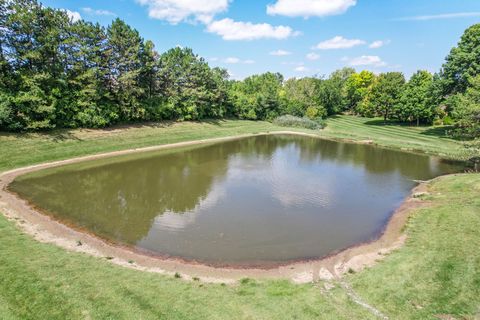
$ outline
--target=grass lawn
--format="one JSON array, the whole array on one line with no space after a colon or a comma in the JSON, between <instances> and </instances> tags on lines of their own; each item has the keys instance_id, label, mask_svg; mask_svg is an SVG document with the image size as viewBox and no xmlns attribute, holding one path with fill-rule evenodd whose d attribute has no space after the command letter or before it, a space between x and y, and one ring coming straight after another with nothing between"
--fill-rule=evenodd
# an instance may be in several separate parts
<instances>
[{"instance_id":1,"label":"grass lawn","mask_svg":"<svg viewBox=\"0 0 480 320\"><path fill-rule=\"evenodd\" d=\"M398 149L414 150L450 158L458 158L462 159L471 157L463 143L444 137L445 129L440 127L407 127L392 125L385 125L377 119L371 119L348 116L338 116L328 119L326 130L317 131L302 129L290 129L277 126L268 122L242 121L237 120L215 121L196 123L189 122L179 123L162 123L125 127L117 127L101 130L59 130L47 133L26 133L22 134L0 133L0 172L9 169L38 163L64 159L90 154L179 142L185 141L271 131L286 130L292 130L313 133L329 139L343 139L355 141L371 140L381 146Z\"/></svg>"},{"instance_id":2,"label":"grass lawn","mask_svg":"<svg viewBox=\"0 0 480 320\"><path fill-rule=\"evenodd\" d=\"M381 146L397 149L420 152L452 159L468 159L474 156L473 152L465 148L465 144L459 141L450 138L446 136L447 127L404 126L390 123L384 124L382 119L374 119L349 116L334 116L327 120L328 125L321 135L333 139L343 139L356 141L361 140L370 140Z\"/></svg>"},{"instance_id":3,"label":"grass lawn","mask_svg":"<svg viewBox=\"0 0 480 320\"><path fill-rule=\"evenodd\" d=\"M339 282L331 281L332 289L326 290L323 283L295 285L285 281L261 281L245 280L233 285L206 284L128 269L116 266L103 259L66 251L55 246L37 242L17 229L14 223L0 216L0 319L378 319L370 311L353 302ZM392 319L478 319L480 315L480 190L480 174L465 174L438 178L429 185L430 193L425 197L432 203L431 207L417 210L406 227L407 244L370 269L348 276L344 279L364 301ZM56 131L48 134L0 134L0 171L37 163L102 152L190 140L268 131L286 130L265 122L234 121L137 126L125 129ZM380 145L393 148L405 148L457 158L466 157L462 143L443 137L441 128L415 128L381 124L368 119L341 116L328 120L328 129L316 133L330 139L371 140Z\"/></svg>"}]
</instances>

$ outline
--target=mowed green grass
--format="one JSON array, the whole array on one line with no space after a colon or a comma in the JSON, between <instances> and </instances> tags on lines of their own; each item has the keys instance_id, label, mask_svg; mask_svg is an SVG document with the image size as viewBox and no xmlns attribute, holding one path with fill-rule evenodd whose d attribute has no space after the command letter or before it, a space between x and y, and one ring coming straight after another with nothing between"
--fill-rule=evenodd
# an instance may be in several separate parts
<instances>
[{"instance_id":1,"label":"mowed green grass","mask_svg":"<svg viewBox=\"0 0 480 320\"><path fill-rule=\"evenodd\" d=\"M439 178L430 184L429 195L423 197L433 204L427 209L417 210L406 227L408 237L406 245L375 267L348 278L357 292L363 297L393 319L430 319L436 317L440 319L480 319L480 174L465 174Z\"/></svg>"},{"instance_id":2,"label":"mowed green grass","mask_svg":"<svg viewBox=\"0 0 480 320\"><path fill-rule=\"evenodd\" d=\"M319 285L294 285L286 281L255 282L251 280L233 285L209 284L187 281L173 277L132 270L114 265L105 260L75 253L69 253L52 245L41 244L22 234L10 223L0 216L0 319L319 319L351 319L360 316L369 319L369 314L347 298L344 292L337 288L328 295L321 294Z\"/></svg>"},{"instance_id":3,"label":"mowed green grass","mask_svg":"<svg viewBox=\"0 0 480 320\"><path fill-rule=\"evenodd\" d=\"M343 116L335 116L328 119L326 128L322 133L323 136L334 139L343 139L355 141L370 140L374 143L380 146L411 151L420 152L452 159L467 159L473 156L472 152L465 148L465 143L448 137L447 133L450 128L446 127L412 126L406 126L388 122L384 124L382 119L377 118L373 119L342 115Z\"/></svg>"},{"instance_id":4,"label":"mowed green grass","mask_svg":"<svg viewBox=\"0 0 480 320\"><path fill-rule=\"evenodd\" d=\"M114 265L104 259L66 251L53 245L40 243L23 233L10 221L0 215L0 319L377 319L370 311L354 303L336 281L332 281L333 289L325 290L323 282L298 286L287 281L261 281L245 280L233 285L209 284L185 281L174 277L132 270ZM405 229L408 236L407 244L371 268L344 278L362 299L392 319L478 319L480 315L480 219L480 174L465 174L439 178L431 183L429 193L425 198L432 203L431 207L416 210ZM223 121L208 123L184 123L165 126L153 125L117 130L72 130L39 135L21 135L5 134L0 136L0 169L5 170L30 164L113 150L221 136L280 130L285 130L264 122ZM329 120L329 129L317 133L332 139L373 140L378 144L393 148L408 145L415 145L425 152L435 151L445 141L461 151L462 143L425 133L430 128L416 128L374 125L373 129L385 132L368 133L372 124L364 123L370 120L344 116ZM389 139L386 133L397 128L398 135L392 133ZM399 142L401 135L406 135L404 144Z\"/></svg>"},{"instance_id":5,"label":"mowed green grass","mask_svg":"<svg viewBox=\"0 0 480 320\"><path fill-rule=\"evenodd\" d=\"M99 153L173 143L185 141L231 136L254 133L265 132L284 129L273 125L269 122L228 120L220 121L196 122L183 122L177 123L171 122L146 124L131 126L119 126L106 129L90 130L86 129L68 130L57 130L45 133L24 133L20 134L8 133L0 133L0 148L2 155L0 159L0 172L9 169L27 165Z\"/></svg>"},{"instance_id":6,"label":"mowed green grass","mask_svg":"<svg viewBox=\"0 0 480 320\"><path fill-rule=\"evenodd\" d=\"M46 133L24 133L20 134L6 133L0 133L0 172L10 169L28 165L98 153L173 143L185 141L232 136L251 133L270 132L285 130L291 130L312 133L328 139L344 139L354 141L371 140L380 146L428 153L454 159L465 159L471 156L462 142L444 137L446 128L436 127L410 127L391 125L385 125L377 119L371 119L348 116L337 116L328 119L326 130L314 130L280 127L268 122L262 121L223 120L206 122L156 123L96 130L79 129L75 130L58 130Z\"/></svg>"}]
</instances>

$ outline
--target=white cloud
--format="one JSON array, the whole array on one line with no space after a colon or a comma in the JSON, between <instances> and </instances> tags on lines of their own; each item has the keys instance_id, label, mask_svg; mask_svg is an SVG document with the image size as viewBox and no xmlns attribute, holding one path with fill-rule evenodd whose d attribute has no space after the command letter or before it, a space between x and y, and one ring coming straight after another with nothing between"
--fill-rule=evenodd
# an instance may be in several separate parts
<instances>
[{"instance_id":1,"label":"white cloud","mask_svg":"<svg viewBox=\"0 0 480 320\"><path fill-rule=\"evenodd\" d=\"M183 21L193 18L193 19L205 23L209 23L215 15L228 9L229 0L138 0L136 1L142 5L147 6L149 15L151 17L157 19L165 20L172 24L176 24Z\"/></svg>"},{"instance_id":2,"label":"white cloud","mask_svg":"<svg viewBox=\"0 0 480 320\"><path fill-rule=\"evenodd\" d=\"M341 14L347 11L351 7L356 5L357 0L277 0L277 2L272 5L267 5L267 13L270 15L282 15L290 17L306 17L316 16L320 17Z\"/></svg>"},{"instance_id":3,"label":"white cloud","mask_svg":"<svg viewBox=\"0 0 480 320\"><path fill-rule=\"evenodd\" d=\"M249 22L245 22L235 21L229 18L225 18L225 19L214 21L207 25L207 32L214 33L220 35L225 40L245 40L268 39L285 39L299 34L293 30L293 29L287 26L275 26L265 23L256 24Z\"/></svg>"},{"instance_id":4,"label":"white cloud","mask_svg":"<svg viewBox=\"0 0 480 320\"><path fill-rule=\"evenodd\" d=\"M227 64L254 64L255 62L255 61L250 59L244 60L242 60L236 57L229 57L223 60L223 62Z\"/></svg>"},{"instance_id":5,"label":"white cloud","mask_svg":"<svg viewBox=\"0 0 480 320\"><path fill-rule=\"evenodd\" d=\"M85 7L81 10L87 14L91 15L106 16L115 16L117 15L113 12L107 10L97 9L93 9L89 7Z\"/></svg>"},{"instance_id":6,"label":"white cloud","mask_svg":"<svg viewBox=\"0 0 480 320\"><path fill-rule=\"evenodd\" d=\"M424 21L440 19L450 19L459 18L476 17L480 17L480 12L462 12L458 13L450 13L433 15L429 15L415 16L399 18L398 18L394 20L401 21Z\"/></svg>"},{"instance_id":7,"label":"white cloud","mask_svg":"<svg viewBox=\"0 0 480 320\"><path fill-rule=\"evenodd\" d=\"M351 59L349 64L352 66L366 66L383 67L387 65L379 56L370 56L365 55Z\"/></svg>"},{"instance_id":8,"label":"white cloud","mask_svg":"<svg viewBox=\"0 0 480 320\"><path fill-rule=\"evenodd\" d=\"M358 39L347 39L341 36L335 36L334 38L321 42L314 47L316 49L324 50L337 49L343 49L350 48L361 45L364 45L366 42L362 40Z\"/></svg>"},{"instance_id":9,"label":"white cloud","mask_svg":"<svg viewBox=\"0 0 480 320\"><path fill-rule=\"evenodd\" d=\"M390 42L390 40L384 41L379 40L372 42L369 46L369 48L376 49L376 48L380 48L384 46L389 44Z\"/></svg>"},{"instance_id":10,"label":"white cloud","mask_svg":"<svg viewBox=\"0 0 480 320\"><path fill-rule=\"evenodd\" d=\"M297 67L294 69L294 71L299 72L304 72L308 71L308 68L302 65Z\"/></svg>"},{"instance_id":11,"label":"white cloud","mask_svg":"<svg viewBox=\"0 0 480 320\"><path fill-rule=\"evenodd\" d=\"M321 56L315 53L311 52L312 53L308 53L306 56L307 59L310 60L315 61L313 60L318 60L320 57Z\"/></svg>"},{"instance_id":12,"label":"white cloud","mask_svg":"<svg viewBox=\"0 0 480 320\"><path fill-rule=\"evenodd\" d=\"M276 50L269 53L270 55L275 56L286 56L291 55L291 52L283 50L279 49L281 50Z\"/></svg>"},{"instance_id":13,"label":"white cloud","mask_svg":"<svg viewBox=\"0 0 480 320\"><path fill-rule=\"evenodd\" d=\"M224 61L225 63L232 64L236 64L240 62L240 59L235 57L228 57L230 58L226 58Z\"/></svg>"},{"instance_id":14,"label":"white cloud","mask_svg":"<svg viewBox=\"0 0 480 320\"><path fill-rule=\"evenodd\" d=\"M65 11L72 22L76 22L82 19L80 13L75 11L71 11L67 9Z\"/></svg>"}]
</instances>

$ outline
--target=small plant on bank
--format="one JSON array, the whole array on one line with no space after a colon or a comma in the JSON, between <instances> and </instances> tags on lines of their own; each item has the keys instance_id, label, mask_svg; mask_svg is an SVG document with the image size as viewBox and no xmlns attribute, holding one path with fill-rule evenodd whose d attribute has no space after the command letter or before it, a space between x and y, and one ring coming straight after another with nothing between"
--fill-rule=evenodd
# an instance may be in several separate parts
<instances>
[{"instance_id":1,"label":"small plant on bank","mask_svg":"<svg viewBox=\"0 0 480 320\"><path fill-rule=\"evenodd\" d=\"M181 276L177 271L174 276L176 278L181 278Z\"/></svg>"},{"instance_id":2,"label":"small plant on bank","mask_svg":"<svg viewBox=\"0 0 480 320\"><path fill-rule=\"evenodd\" d=\"M325 123L323 119L319 118L312 120L306 117L302 118L290 115L284 115L277 118L273 120L273 123L279 126L286 127L291 127L304 128L313 130L317 130L325 128Z\"/></svg>"}]
</instances>

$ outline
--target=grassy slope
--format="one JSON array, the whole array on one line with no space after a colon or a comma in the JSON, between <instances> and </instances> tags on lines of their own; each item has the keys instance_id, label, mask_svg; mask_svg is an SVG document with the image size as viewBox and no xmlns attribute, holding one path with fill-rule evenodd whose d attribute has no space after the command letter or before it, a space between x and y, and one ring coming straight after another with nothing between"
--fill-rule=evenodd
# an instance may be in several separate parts
<instances>
[{"instance_id":1,"label":"grassy slope","mask_svg":"<svg viewBox=\"0 0 480 320\"><path fill-rule=\"evenodd\" d=\"M401 126L393 124L384 125L382 120L356 117L350 116L337 116L329 119L327 128L322 134L323 136L336 139L359 140L371 140L378 145L391 148L414 151L418 151L429 154L439 155L446 158L468 158L472 156L466 150L463 143L449 138L445 136L446 127L423 127Z\"/></svg>"},{"instance_id":2,"label":"grassy slope","mask_svg":"<svg viewBox=\"0 0 480 320\"><path fill-rule=\"evenodd\" d=\"M267 122L239 121L230 120L226 121L214 121L206 123L173 123L145 125L126 129L117 128L102 130L61 130L43 134L16 134L0 133L0 172L9 169L37 163L69 158L89 154L192 140L280 130L286 130ZM347 116L340 116L329 119L327 129L320 131L315 131L304 129L293 130L315 133L330 139L367 140L372 140L379 145L391 148L417 150L433 154L437 154L452 158L465 158L465 149L462 143L443 137L444 130L440 128L422 127L413 127L383 126L370 119Z\"/></svg>"},{"instance_id":3,"label":"grassy slope","mask_svg":"<svg viewBox=\"0 0 480 320\"><path fill-rule=\"evenodd\" d=\"M18 134L0 133L0 149L2 153L0 160L0 172L12 168L31 164L75 157L90 154L157 145L193 140L239 135L242 134L263 132L282 129L267 122L241 121L211 121L213 122L195 123L190 122L180 123L164 123L129 127L123 128L119 127L102 130L59 130L42 134Z\"/></svg>"},{"instance_id":4,"label":"grassy slope","mask_svg":"<svg viewBox=\"0 0 480 320\"><path fill-rule=\"evenodd\" d=\"M180 279L123 268L90 256L68 252L56 247L36 242L29 237L19 233L11 223L0 217L0 300L4 302L0 311L0 318L4 319L1 312L8 308L13 315L20 319L30 318L43 319L82 319L88 315L95 319L252 319L310 319L326 315L330 319L351 319L357 314L368 315L357 306L351 303L339 289L335 290L330 297L320 294L320 289L312 285L295 286L285 281L278 281L258 283L251 281L233 286L226 286L185 281Z\"/></svg>"},{"instance_id":5,"label":"grassy slope","mask_svg":"<svg viewBox=\"0 0 480 320\"><path fill-rule=\"evenodd\" d=\"M480 319L480 197L480 176L476 174L442 177L430 185L430 194L425 199L433 202L433 207L417 211L408 223L407 230L409 236L406 246L394 253L378 266L350 278L357 291L370 302L388 314L397 315L395 319L426 319L434 315L453 315L459 318Z\"/></svg>"},{"instance_id":6,"label":"grassy slope","mask_svg":"<svg viewBox=\"0 0 480 320\"><path fill-rule=\"evenodd\" d=\"M39 243L18 231L14 224L0 215L0 318L73 319L165 318L170 319L353 319L366 319L374 317L350 300L339 286L327 293L322 290L322 284L297 286L284 281L250 281L232 286L191 283L175 278L125 269L86 255L70 253L51 245ZM441 314L472 317L480 312L480 237L478 233L480 229L480 175L462 175L438 179L431 187L435 208L421 210L410 220L407 230L409 236L407 245L370 270L349 276L347 280L366 301L394 319L425 319ZM99 152L218 136L280 129L268 123L258 122L225 121L207 124L178 124L164 128L146 126L124 131L66 131L45 135L0 135L0 171L29 164ZM329 129L320 133L330 138L370 139L379 144L395 148L406 146L431 152L447 152L454 157L462 156L461 145L454 141L426 134L430 129L367 125L365 119L341 117L329 120Z\"/></svg>"}]
</instances>

